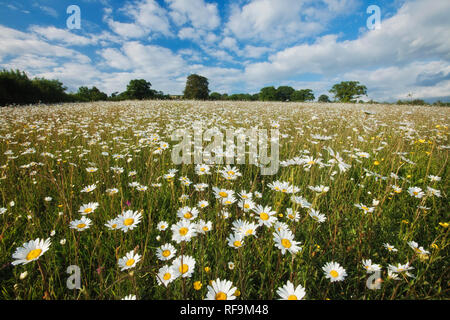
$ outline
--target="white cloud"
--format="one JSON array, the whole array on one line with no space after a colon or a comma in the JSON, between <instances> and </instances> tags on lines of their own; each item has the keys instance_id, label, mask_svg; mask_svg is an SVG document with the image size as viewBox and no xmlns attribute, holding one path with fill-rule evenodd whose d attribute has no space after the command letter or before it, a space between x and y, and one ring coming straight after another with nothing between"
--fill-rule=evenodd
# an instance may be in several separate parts
<instances>
[{"instance_id":1,"label":"white cloud","mask_svg":"<svg viewBox=\"0 0 450 320\"><path fill-rule=\"evenodd\" d=\"M217 28L220 24L220 18L217 7L217 4L207 3L203 0L165 0L165 1L170 9L170 15L173 21L179 26L189 23L195 28L198 29L211 30Z\"/></svg>"},{"instance_id":2,"label":"white cloud","mask_svg":"<svg viewBox=\"0 0 450 320\"><path fill-rule=\"evenodd\" d=\"M45 27L34 25L29 28L30 31L43 37L48 40L52 41L56 41L64 43L68 45L80 45L80 46L96 44L98 39L78 35L72 32L67 29L63 29L57 28L53 26L49 26Z\"/></svg>"}]
</instances>

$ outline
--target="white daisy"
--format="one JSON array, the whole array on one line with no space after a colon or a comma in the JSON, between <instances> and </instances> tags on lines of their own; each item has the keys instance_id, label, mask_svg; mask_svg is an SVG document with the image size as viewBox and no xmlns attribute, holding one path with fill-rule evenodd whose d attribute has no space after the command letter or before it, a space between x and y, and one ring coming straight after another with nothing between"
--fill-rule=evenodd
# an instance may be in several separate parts
<instances>
[{"instance_id":1,"label":"white daisy","mask_svg":"<svg viewBox=\"0 0 450 320\"><path fill-rule=\"evenodd\" d=\"M25 264L38 259L48 250L51 244L50 238L45 240L38 238L25 243L20 247L17 248L12 256L12 258L16 260L12 262L12 265Z\"/></svg>"}]
</instances>

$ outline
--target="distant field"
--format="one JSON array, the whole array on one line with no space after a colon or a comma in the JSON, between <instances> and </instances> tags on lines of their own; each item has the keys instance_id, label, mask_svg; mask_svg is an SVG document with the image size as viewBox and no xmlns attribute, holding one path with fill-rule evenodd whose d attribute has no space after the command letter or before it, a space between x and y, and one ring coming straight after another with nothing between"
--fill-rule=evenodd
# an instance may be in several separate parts
<instances>
[{"instance_id":1,"label":"distant field","mask_svg":"<svg viewBox=\"0 0 450 320\"><path fill-rule=\"evenodd\" d=\"M269 299L291 298L316 299L449 299L449 228L448 169L450 108L352 104L173 101L126 101L9 108L0 108L0 299L122 299L134 295L138 299L202 299L206 298ZM201 122L203 130L211 127L224 134L228 128L241 132L253 128L268 129L270 146L278 142L270 136L270 129L279 131L278 171L272 175L262 175L258 166L249 163L225 165L175 165L172 155L173 147L180 142L170 139L174 130L182 128L195 132ZM67 271L68 266L79 267L79 278L71 276ZM25 243L39 238L50 241L23 247ZM80 289L67 287L68 280L74 284L79 279ZM235 142L224 140L224 149ZM216 279L232 281L227 286Z\"/></svg>"}]
</instances>

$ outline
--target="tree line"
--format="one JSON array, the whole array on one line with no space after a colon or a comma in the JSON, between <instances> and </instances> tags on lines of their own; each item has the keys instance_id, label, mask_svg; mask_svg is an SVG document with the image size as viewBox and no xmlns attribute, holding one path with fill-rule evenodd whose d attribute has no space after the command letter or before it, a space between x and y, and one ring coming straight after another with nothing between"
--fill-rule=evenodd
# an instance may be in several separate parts
<instances>
[{"instance_id":1,"label":"tree line","mask_svg":"<svg viewBox=\"0 0 450 320\"><path fill-rule=\"evenodd\" d=\"M187 77L186 85L182 95L174 96L152 89L152 84L144 79L134 79L129 82L124 92L114 92L109 96L94 86L90 88L86 86L81 86L76 93L66 93L67 88L58 80L50 80L43 78L30 79L25 72L18 70L7 70L3 69L0 73L0 106L45 103L108 101L135 100L156 99L162 100L167 99L221 100L242 101L283 101L303 102L314 101L316 97L311 89L302 89L296 90L289 86L281 86L277 88L270 86L262 88L259 93L252 94L246 93L231 94L214 92L210 93L208 78L193 73ZM333 95L332 99L327 95L323 94L318 97L318 102L341 102L350 103L363 102L357 98L367 95L367 87L356 81L343 81L334 85L329 91ZM425 101L417 99L413 100L399 100L396 104L405 104L428 105ZM444 106L450 106L448 102L437 101L433 105ZM378 103L372 100L367 103Z\"/></svg>"}]
</instances>

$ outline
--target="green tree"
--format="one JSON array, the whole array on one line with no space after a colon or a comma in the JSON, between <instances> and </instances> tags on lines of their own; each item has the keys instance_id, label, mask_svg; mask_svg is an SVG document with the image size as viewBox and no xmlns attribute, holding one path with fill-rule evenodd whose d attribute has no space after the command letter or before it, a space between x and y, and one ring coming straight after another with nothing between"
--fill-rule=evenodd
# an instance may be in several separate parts
<instances>
[{"instance_id":1,"label":"green tree","mask_svg":"<svg viewBox=\"0 0 450 320\"><path fill-rule=\"evenodd\" d=\"M276 97L278 101L286 101L291 100L291 96L295 91L295 89L289 86L279 86L276 90Z\"/></svg>"},{"instance_id":2,"label":"green tree","mask_svg":"<svg viewBox=\"0 0 450 320\"><path fill-rule=\"evenodd\" d=\"M319 96L318 100L319 102L323 102L327 103L331 102L328 96L324 94L323 94Z\"/></svg>"},{"instance_id":3,"label":"green tree","mask_svg":"<svg viewBox=\"0 0 450 320\"><path fill-rule=\"evenodd\" d=\"M206 100L209 96L208 79L202 76L195 74L190 74L187 78L185 89L183 93L185 99Z\"/></svg>"},{"instance_id":4,"label":"green tree","mask_svg":"<svg viewBox=\"0 0 450 320\"><path fill-rule=\"evenodd\" d=\"M151 89L151 83L147 81L144 79L132 79L127 86L126 93L127 98L132 99L136 99L140 100L153 98L155 94L154 90Z\"/></svg>"},{"instance_id":5,"label":"green tree","mask_svg":"<svg viewBox=\"0 0 450 320\"><path fill-rule=\"evenodd\" d=\"M212 100L220 100L222 99L222 95L220 93L216 92L212 92L209 97Z\"/></svg>"},{"instance_id":6,"label":"green tree","mask_svg":"<svg viewBox=\"0 0 450 320\"><path fill-rule=\"evenodd\" d=\"M268 86L270 87L265 87L260 90L259 97L261 101L276 101L277 99L277 90L272 86Z\"/></svg>"},{"instance_id":7,"label":"green tree","mask_svg":"<svg viewBox=\"0 0 450 320\"><path fill-rule=\"evenodd\" d=\"M308 101L312 101L316 98L315 97L312 90L310 89L300 89L302 90L297 90L291 94L291 101L301 102Z\"/></svg>"},{"instance_id":8,"label":"green tree","mask_svg":"<svg viewBox=\"0 0 450 320\"><path fill-rule=\"evenodd\" d=\"M356 102L356 98L367 94L367 90L366 86L362 85L357 81L344 81L334 85L331 90L328 91L334 95L334 99L340 102Z\"/></svg>"}]
</instances>

